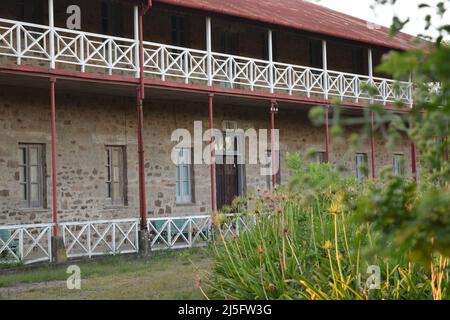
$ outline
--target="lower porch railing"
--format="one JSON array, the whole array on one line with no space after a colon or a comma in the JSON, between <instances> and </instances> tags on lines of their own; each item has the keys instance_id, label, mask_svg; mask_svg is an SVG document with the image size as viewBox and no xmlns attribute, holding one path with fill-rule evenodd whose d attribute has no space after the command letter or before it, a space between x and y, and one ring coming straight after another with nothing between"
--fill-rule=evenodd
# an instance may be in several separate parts
<instances>
[{"instance_id":1,"label":"lower porch railing","mask_svg":"<svg viewBox=\"0 0 450 320\"><path fill-rule=\"evenodd\" d=\"M119 220L108 220L73 222L65 222L59 224L68 258L90 257L102 255L113 255L131 253L137 253L139 249L139 242L138 235L139 219L123 219ZM213 226L212 216L207 215L201 216L171 217L149 218L147 222L150 248L153 251L206 246L217 234ZM30 264L40 262L52 262L52 243L51 238L52 224L31 224L29 225L22 225L0 226L0 263L12 264L17 263ZM246 231L254 220L238 215L228 215L220 225L221 234L226 238L238 236L242 231Z\"/></svg>"}]
</instances>

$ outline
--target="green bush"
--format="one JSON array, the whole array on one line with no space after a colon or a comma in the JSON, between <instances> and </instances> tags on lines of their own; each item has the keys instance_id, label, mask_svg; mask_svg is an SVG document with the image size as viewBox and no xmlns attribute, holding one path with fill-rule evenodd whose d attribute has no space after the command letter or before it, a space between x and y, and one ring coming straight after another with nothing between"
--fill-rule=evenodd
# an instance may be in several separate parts
<instances>
[{"instance_id":1,"label":"green bush","mask_svg":"<svg viewBox=\"0 0 450 320\"><path fill-rule=\"evenodd\" d=\"M378 247L383 235L380 231L374 232L372 222L361 222L357 218L355 203L359 203L365 194L374 187L372 183L364 187L351 178L342 177L338 172L327 165L313 164L306 165L295 155L288 158L292 176L289 185L272 194L267 194L260 198L249 213L256 216L256 224L251 230L232 239L219 241L215 246L216 261L213 272L206 283L210 298L229 299L420 299L447 298L448 274L446 269L447 259L439 257L435 268L430 270L408 260L407 255L398 255L394 258L377 254ZM380 271L380 289L374 289L369 286L373 279L369 266L378 266ZM387 242L383 244L388 247L393 244Z\"/></svg>"}]
</instances>

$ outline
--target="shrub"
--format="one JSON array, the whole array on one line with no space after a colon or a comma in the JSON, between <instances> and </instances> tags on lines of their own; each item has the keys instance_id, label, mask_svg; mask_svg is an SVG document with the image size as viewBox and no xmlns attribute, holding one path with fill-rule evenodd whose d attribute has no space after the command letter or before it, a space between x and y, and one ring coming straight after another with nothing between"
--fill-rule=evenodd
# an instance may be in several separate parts
<instances>
[{"instance_id":1,"label":"shrub","mask_svg":"<svg viewBox=\"0 0 450 320\"><path fill-rule=\"evenodd\" d=\"M448 274L446 268L447 259L440 257L435 269L431 270L409 261L407 255L398 255L394 258L377 254L377 244L382 240L380 232L375 232L371 222L360 222L356 219L355 204L362 194L371 189L372 185L365 189L352 178L345 178L327 165L313 164L304 164L296 154L288 159L292 175L288 186L258 199L250 213L256 216L256 224L249 231L229 240L223 239L214 246L216 259L213 272L206 283L211 298L239 299L418 299L447 298L445 288L448 284ZM372 289L378 284L376 274L379 270L380 276L379 289Z\"/></svg>"}]
</instances>

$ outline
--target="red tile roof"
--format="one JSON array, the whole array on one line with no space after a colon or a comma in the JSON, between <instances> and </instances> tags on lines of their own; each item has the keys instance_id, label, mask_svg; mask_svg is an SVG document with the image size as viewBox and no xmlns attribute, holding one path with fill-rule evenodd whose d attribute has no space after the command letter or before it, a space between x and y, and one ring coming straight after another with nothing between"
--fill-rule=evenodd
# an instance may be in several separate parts
<instances>
[{"instance_id":1,"label":"red tile roof","mask_svg":"<svg viewBox=\"0 0 450 320\"><path fill-rule=\"evenodd\" d=\"M403 33L391 38L388 28L377 26L370 24L364 20L335 11L303 0L153 0L154 3L160 3L172 5L219 14L227 15L279 26L292 28L333 37L341 38L395 49L406 50L414 47L412 40L414 37Z\"/></svg>"}]
</instances>

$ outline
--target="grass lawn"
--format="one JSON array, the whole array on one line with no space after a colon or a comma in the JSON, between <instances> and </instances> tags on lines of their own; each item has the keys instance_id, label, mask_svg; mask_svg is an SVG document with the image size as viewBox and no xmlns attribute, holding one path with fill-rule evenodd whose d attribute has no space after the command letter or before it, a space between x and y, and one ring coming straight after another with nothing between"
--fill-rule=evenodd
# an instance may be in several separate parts
<instances>
[{"instance_id":1,"label":"grass lawn","mask_svg":"<svg viewBox=\"0 0 450 320\"><path fill-rule=\"evenodd\" d=\"M69 276L66 272L68 265L60 266L52 266L48 265L30 268L20 267L12 271L5 272L0 269L0 299L73 299L77 300L88 299L204 299L196 284L199 278L209 271L212 265L211 255L208 249L193 249L188 250L153 253L151 257L145 258L138 258L134 256L120 256L72 262L81 268L81 290L67 290L66 281Z\"/></svg>"}]
</instances>

